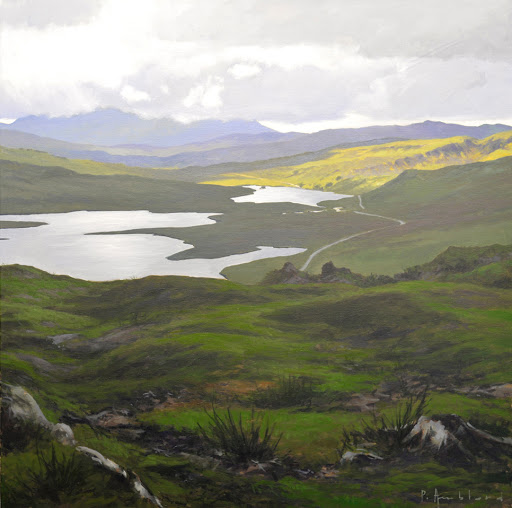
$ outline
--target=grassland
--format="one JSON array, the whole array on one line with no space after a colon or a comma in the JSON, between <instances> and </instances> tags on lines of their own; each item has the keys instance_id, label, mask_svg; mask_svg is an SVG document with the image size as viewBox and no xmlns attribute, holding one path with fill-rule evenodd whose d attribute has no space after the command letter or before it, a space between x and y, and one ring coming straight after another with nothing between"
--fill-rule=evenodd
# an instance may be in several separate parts
<instances>
[{"instance_id":1,"label":"grassland","mask_svg":"<svg viewBox=\"0 0 512 508\"><path fill-rule=\"evenodd\" d=\"M399 141L378 145L332 150L326 158L297 165L283 166L243 173L226 173L204 183L216 183L222 185L280 185L284 182L301 186L305 188L331 190L355 194L367 192L380 186L408 169L433 170L452 165L483 161L489 161L512 155L512 131L507 131L493 135L482 140L466 137L431 140L417 140Z\"/></svg>"},{"instance_id":2,"label":"grassland","mask_svg":"<svg viewBox=\"0 0 512 508\"><path fill-rule=\"evenodd\" d=\"M134 210L143 209L155 212L182 212L186 211L223 212L235 208L235 204L229 197L251 193L246 189L241 188L234 190L217 186L202 186L191 183L129 175L100 175L80 174L62 167L33 165L0 159L0 168L2 172L1 209L2 214L19 214L65 212L79 210Z\"/></svg>"},{"instance_id":3,"label":"grassland","mask_svg":"<svg viewBox=\"0 0 512 508\"><path fill-rule=\"evenodd\" d=\"M174 277L150 277L138 280L91 283L15 265L2 267L3 329L2 373L5 382L22 385L32 393L52 422L70 414L85 416L109 408L125 409L130 416L128 428L145 430L146 435L166 431L187 437L197 435L197 422L206 423L204 409L214 401L219 409L230 407L238 414L249 415L255 390L275 385L280 376L303 376L314 381L315 393L310 408L287 406L261 410L283 435L278 453L291 453L299 469L316 469L337 462L336 450L342 428L357 426L366 409L354 409L354 400L361 396L376 397L375 408L384 413L392 411L404 383L411 386L430 386L432 397L428 413L457 413L465 419L510 433L510 403L504 398L479 396L478 390L497 384L510 382L511 363L512 297L510 290L458 282L414 281L366 289L340 284L297 286L243 286L232 282ZM426 461L372 471L357 470L344 471L345 480L298 479L288 475L270 482L260 477L233 475L196 458L168 450L164 456L143 438L126 437L121 428L95 430L83 423L73 425L79 443L93 448L135 470L168 507L184 502L201 507L201 496L212 496L211 506L239 506L239 501L256 506L294 505L299 506L371 506L371 497L398 507L418 498L421 488L458 484L487 492L498 489L510 495L505 480L491 480L474 472ZM8 453L3 460L5 478L11 482L28 456ZM55 345L51 337L75 333L66 341ZM219 498L220 492L232 489L235 497Z\"/></svg>"},{"instance_id":4,"label":"grassland","mask_svg":"<svg viewBox=\"0 0 512 508\"><path fill-rule=\"evenodd\" d=\"M334 246L322 252L313 259L308 269L312 273L318 273L322 265L331 260L338 267L345 266L363 274L378 273L392 275L413 264L425 263L451 245L466 246L488 245L494 243L510 244L512 239L509 190L512 176L512 159L508 157L494 161L449 167L433 171L410 170L379 188L362 196L364 211L356 198L342 200L348 219L357 216L368 220L366 229L361 223L362 230L381 229ZM246 267L230 267L224 272L228 278L247 283L257 283L262 274L281 267L283 263L279 258L253 262ZM358 211L397 218L406 221L404 226L388 220L376 224L373 217L353 213ZM289 259L299 268L313 249Z\"/></svg>"},{"instance_id":5,"label":"grassland","mask_svg":"<svg viewBox=\"0 0 512 508\"><path fill-rule=\"evenodd\" d=\"M117 163L106 163L83 159L73 159L52 155L43 151L28 149L9 148L0 146L0 160L15 162L21 164L42 166L59 167L65 168L81 174L104 175L130 175L145 176L149 175L166 177L169 171L163 171L157 172L143 168L132 167Z\"/></svg>"},{"instance_id":6,"label":"grassland","mask_svg":"<svg viewBox=\"0 0 512 508\"><path fill-rule=\"evenodd\" d=\"M507 157L494 161L447 167L435 171L409 170L377 189L362 196L363 210L357 198L326 202L320 214L315 208L289 203L263 204L236 204L229 198L251 192L246 189L149 178L130 175L95 175L79 174L63 168L22 164L10 161L0 162L2 170L2 213L30 213L63 212L83 209L94 210L118 210L145 209L155 212L218 212L217 225L191 228L161 228L141 231L177 238L192 244L196 247L180 254L176 258L212 258L251 251L261 245L280 247L303 247L309 250L288 259L300 268L311 253L342 238L368 231L373 232L326 249L314 258L308 268L312 273L319 272L324 262L333 261L336 266L347 266L363 274L378 273L392 275L411 265L427 262L450 245L468 246L511 243L509 194L512 166L512 158ZM266 273L283 265L283 258L274 258L226 269L223 273L231 280L253 284L260 282ZM354 212L361 212L397 218L407 222L401 226L390 220Z\"/></svg>"}]
</instances>

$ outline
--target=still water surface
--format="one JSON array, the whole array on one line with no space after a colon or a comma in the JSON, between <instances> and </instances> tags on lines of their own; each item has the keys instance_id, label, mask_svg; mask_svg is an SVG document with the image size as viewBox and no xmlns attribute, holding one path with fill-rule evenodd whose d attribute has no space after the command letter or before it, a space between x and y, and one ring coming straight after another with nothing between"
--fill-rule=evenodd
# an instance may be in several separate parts
<instances>
[{"instance_id":1,"label":"still water surface","mask_svg":"<svg viewBox=\"0 0 512 508\"><path fill-rule=\"evenodd\" d=\"M339 194L332 192L328 192L291 187L275 187L250 185L243 187L252 189L255 191L253 194L232 198L236 202L240 203L244 202L263 203L287 202L312 206L316 206L323 201L330 201L353 197L350 195Z\"/></svg>"},{"instance_id":2,"label":"still water surface","mask_svg":"<svg viewBox=\"0 0 512 508\"><path fill-rule=\"evenodd\" d=\"M159 227L191 227L216 223L209 217L220 214L210 213L155 213L140 211L80 211L64 213L21 215L2 215L0 219L6 221L26 221L47 223L41 226L26 228L7 228L1 230L0 237L4 239L0 243L0 262L6 264L20 264L33 266L52 273L69 275L73 277L96 281L144 277L150 275L182 275L198 277L223 278L220 274L224 268L264 258L293 255L306 250L298 248L259 247L257 251L213 259L168 260L167 257L194 247L180 240L148 234L95 235L90 233L110 232Z\"/></svg>"}]
</instances>

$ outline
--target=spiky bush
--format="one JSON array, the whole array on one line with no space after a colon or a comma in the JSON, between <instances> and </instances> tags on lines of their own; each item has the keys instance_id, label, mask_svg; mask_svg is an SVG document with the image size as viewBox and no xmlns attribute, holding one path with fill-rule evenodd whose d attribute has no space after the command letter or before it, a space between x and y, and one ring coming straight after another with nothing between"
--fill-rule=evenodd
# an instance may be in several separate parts
<instances>
[{"instance_id":1,"label":"spiky bush","mask_svg":"<svg viewBox=\"0 0 512 508\"><path fill-rule=\"evenodd\" d=\"M92 468L87 460L74 451L70 453L62 451L59 455L53 443L51 449L44 452L37 448L37 465L26 471L26 476L19 483L18 488L27 499L38 500L49 500L55 503L61 503L63 499L82 490L92 472Z\"/></svg>"},{"instance_id":2,"label":"spiky bush","mask_svg":"<svg viewBox=\"0 0 512 508\"><path fill-rule=\"evenodd\" d=\"M275 427L268 424L261 415L257 415L253 409L249 418L244 419L241 412L236 418L229 408L224 414L219 414L213 405L211 412L206 411L209 420L205 428L198 423L198 430L212 448L221 450L231 460L238 463L244 463L251 460L260 461L271 460L274 456L282 435L275 437Z\"/></svg>"},{"instance_id":3,"label":"spiky bush","mask_svg":"<svg viewBox=\"0 0 512 508\"><path fill-rule=\"evenodd\" d=\"M415 425L423 414L428 404L428 391L425 389L419 393L410 395L398 404L395 409L393 415L389 417L384 415L378 416L374 412L370 421L362 420L362 430L347 429L343 429L340 441L340 446L337 451L340 457L347 451L358 449L364 443L372 443L380 454L387 456L392 455L403 450L405 438L409 435Z\"/></svg>"}]
</instances>

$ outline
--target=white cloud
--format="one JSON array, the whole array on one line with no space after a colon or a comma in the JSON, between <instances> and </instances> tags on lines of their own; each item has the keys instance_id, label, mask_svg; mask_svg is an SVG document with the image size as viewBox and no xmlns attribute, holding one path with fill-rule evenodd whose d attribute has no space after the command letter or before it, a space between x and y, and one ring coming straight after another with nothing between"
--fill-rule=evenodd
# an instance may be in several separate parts
<instances>
[{"instance_id":1,"label":"white cloud","mask_svg":"<svg viewBox=\"0 0 512 508\"><path fill-rule=\"evenodd\" d=\"M272 9L252 0L193 0L170 2L163 0L70 0L62 10L53 14L57 0L0 0L0 115L13 118L29 114L71 114L104 106L127 108L146 116L172 116L179 119L222 118L264 119L274 125L307 128L317 125L339 125L444 118L500 120L512 117L512 96L508 91L512 72L510 34L512 15L510 0L432 0L426 3L397 0L323 0L319 3L308 0L272 0Z\"/></svg>"},{"instance_id":2,"label":"white cloud","mask_svg":"<svg viewBox=\"0 0 512 508\"><path fill-rule=\"evenodd\" d=\"M121 96L129 103L132 103L144 101L149 101L151 98L147 92L139 90L130 85L126 85L122 87L120 92Z\"/></svg>"},{"instance_id":3,"label":"white cloud","mask_svg":"<svg viewBox=\"0 0 512 508\"><path fill-rule=\"evenodd\" d=\"M183 101L183 103L186 108L190 108L194 106L200 106L206 109L219 109L222 105L222 101L221 94L224 89L224 80L219 77L212 77L210 76L204 84L200 84L193 87Z\"/></svg>"},{"instance_id":4,"label":"white cloud","mask_svg":"<svg viewBox=\"0 0 512 508\"><path fill-rule=\"evenodd\" d=\"M236 79L242 79L249 78L255 76L261 72L261 67L255 64L239 63L229 68L227 72L232 75Z\"/></svg>"}]
</instances>

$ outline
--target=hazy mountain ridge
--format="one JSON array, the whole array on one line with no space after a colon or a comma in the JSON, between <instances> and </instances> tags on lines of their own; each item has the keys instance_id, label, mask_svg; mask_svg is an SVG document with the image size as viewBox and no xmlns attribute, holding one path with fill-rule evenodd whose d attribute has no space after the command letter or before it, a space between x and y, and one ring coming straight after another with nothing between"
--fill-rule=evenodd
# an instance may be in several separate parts
<instances>
[{"instance_id":1,"label":"hazy mountain ridge","mask_svg":"<svg viewBox=\"0 0 512 508\"><path fill-rule=\"evenodd\" d=\"M93 112L66 117L28 116L19 119L3 128L11 129L70 142L109 146L124 144L145 144L153 146L173 146L196 142L204 141L231 134L257 134L274 131L254 121L234 120L225 122L220 120L205 120L184 124L168 118L154 119L143 119L132 113L127 113L114 109L101 109Z\"/></svg>"},{"instance_id":2,"label":"hazy mountain ridge","mask_svg":"<svg viewBox=\"0 0 512 508\"><path fill-rule=\"evenodd\" d=\"M403 126L376 126L360 128L331 129L310 134L298 133L280 133L266 128L255 122L232 121L224 122L209 120L186 125L168 119L148 120L140 119L135 115L112 110L102 110L93 113L67 118L26 117L0 128L0 144L13 148L34 148L70 158L86 158L100 162L122 163L127 165L146 167L169 167L206 166L231 162L251 162L289 156L307 152L313 152L342 144L366 142L381 139L436 139L457 136L470 136L478 140L512 128L502 124L475 127L429 121ZM72 145L63 144L63 139ZM39 139L27 135L38 135Z\"/></svg>"}]
</instances>

